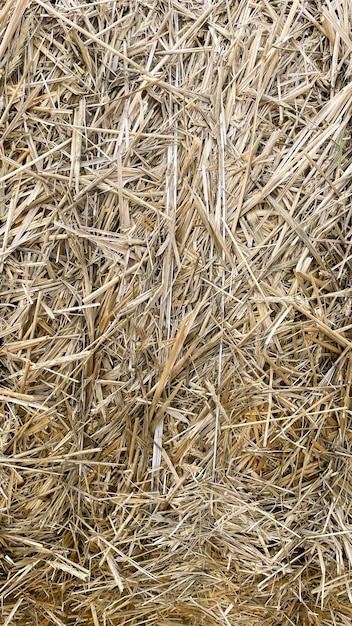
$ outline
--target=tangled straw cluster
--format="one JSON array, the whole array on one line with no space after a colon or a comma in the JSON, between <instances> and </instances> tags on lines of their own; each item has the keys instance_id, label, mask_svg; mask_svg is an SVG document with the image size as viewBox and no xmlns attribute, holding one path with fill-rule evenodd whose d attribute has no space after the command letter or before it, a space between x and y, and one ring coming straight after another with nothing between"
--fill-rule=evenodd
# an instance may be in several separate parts
<instances>
[{"instance_id":1,"label":"tangled straw cluster","mask_svg":"<svg viewBox=\"0 0 352 626\"><path fill-rule=\"evenodd\" d=\"M0 2L0 338L1 411L0 457L0 612L4 626L293 626L346 626L352 622L351 387L352 378L351 269L352 78L351 1L212 0L99 0L10 0Z\"/></svg>"}]
</instances>

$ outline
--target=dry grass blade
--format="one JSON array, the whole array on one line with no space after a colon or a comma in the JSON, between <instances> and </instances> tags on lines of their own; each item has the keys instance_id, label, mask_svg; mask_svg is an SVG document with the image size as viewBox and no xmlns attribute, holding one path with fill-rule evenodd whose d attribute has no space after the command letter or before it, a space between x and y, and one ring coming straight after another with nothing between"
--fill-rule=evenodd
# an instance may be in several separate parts
<instances>
[{"instance_id":1,"label":"dry grass blade","mask_svg":"<svg viewBox=\"0 0 352 626\"><path fill-rule=\"evenodd\" d=\"M352 444L351 411L352 369L352 237L351 218L352 0L233 0L152 0L145 2L110 0L0 0L0 622L6 626L345 626L352 622Z\"/></svg>"}]
</instances>

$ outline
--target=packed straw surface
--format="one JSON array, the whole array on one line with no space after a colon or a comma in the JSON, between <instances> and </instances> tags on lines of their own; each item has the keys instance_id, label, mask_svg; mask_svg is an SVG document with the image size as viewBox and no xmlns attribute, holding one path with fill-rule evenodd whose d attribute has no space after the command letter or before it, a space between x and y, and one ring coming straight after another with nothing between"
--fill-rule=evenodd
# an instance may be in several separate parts
<instances>
[{"instance_id":1,"label":"packed straw surface","mask_svg":"<svg viewBox=\"0 0 352 626\"><path fill-rule=\"evenodd\" d=\"M352 205L351 201L352 5L350 0L137 1L9 0L0 2L0 326L1 420L0 447L0 614L4 626L215 626L350 625L352 618L352 441L350 399L352 376Z\"/></svg>"}]
</instances>

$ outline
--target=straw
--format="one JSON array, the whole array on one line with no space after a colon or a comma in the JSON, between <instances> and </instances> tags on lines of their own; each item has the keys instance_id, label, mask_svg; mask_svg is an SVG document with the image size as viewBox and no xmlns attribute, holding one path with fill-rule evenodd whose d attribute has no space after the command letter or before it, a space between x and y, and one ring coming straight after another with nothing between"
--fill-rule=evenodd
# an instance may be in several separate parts
<instances>
[{"instance_id":1,"label":"straw","mask_svg":"<svg viewBox=\"0 0 352 626\"><path fill-rule=\"evenodd\" d=\"M348 2L209 0L132 2L60 0L8 0L0 4L0 622L6 626L293 626L345 626L352 621L352 486L351 387L352 383L351 218L352 3Z\"/></svg>"}]
</instances>

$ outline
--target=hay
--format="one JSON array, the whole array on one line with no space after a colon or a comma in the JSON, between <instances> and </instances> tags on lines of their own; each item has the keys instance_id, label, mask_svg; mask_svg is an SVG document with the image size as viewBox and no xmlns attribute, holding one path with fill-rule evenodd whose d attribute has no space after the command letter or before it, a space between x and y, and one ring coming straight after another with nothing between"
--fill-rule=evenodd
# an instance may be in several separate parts
<instances>
[{"instance_id":1,"label":"hay","mask_svg":"<svg viewBox=\"0 0 352 626\"><path fill-rule=\"evenodd\" d=\"M0 612L5 626L221 625L226 626L346 625L352 623L351 390L352 375L351 272L351 201L352 3L348 0L137 1L9 0L0 2L0 247L1 295Z\"/></svg>"}]
</instances>

